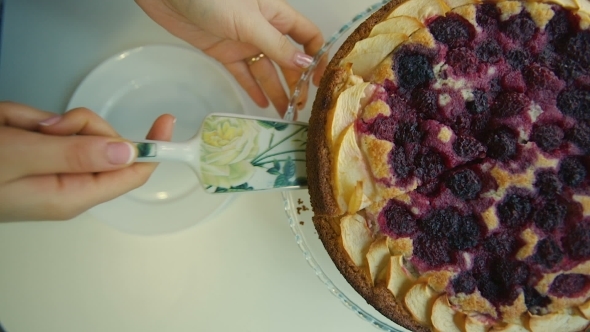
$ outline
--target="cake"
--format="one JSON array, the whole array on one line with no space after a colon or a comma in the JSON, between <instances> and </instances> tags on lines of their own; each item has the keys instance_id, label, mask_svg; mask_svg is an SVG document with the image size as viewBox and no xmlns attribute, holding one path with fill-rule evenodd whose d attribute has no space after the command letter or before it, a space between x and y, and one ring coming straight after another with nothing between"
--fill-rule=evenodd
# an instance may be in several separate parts
<instances>
[{"instance_id":1,"label":"cake","mask_svg":"<svg viewBox=\"0 0 590 332\"><path fill-rule=\"evenodd\" d=\"M314 214L313 221L320 239L340 272L367 302L392 321L414 331L582 331L590 325L590 34L590 2L585 0L521 1L433 0L392 0L371 16L350 35L331 60L319 86L311 113L307 147L309 193Z\"/></svg>"}]
</instances>

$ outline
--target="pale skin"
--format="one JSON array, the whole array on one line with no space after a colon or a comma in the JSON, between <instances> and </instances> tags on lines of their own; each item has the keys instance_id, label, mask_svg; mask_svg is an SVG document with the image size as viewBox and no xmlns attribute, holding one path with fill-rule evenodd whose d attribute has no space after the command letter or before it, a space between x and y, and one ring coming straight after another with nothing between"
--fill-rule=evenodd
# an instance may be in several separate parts
<instances>
[{"instance_id":1,"label":"pale skin","mask_svg":"<svg viewBox=\"0 0 590 332\"><path fill-rule=\"evenodd\" d=\"M58 115L21 104L0 101L0 221L41 220L68 220L96 205L117 197L144 184L158 165L153 163L134 163L137 153L133 145L122 137L104 120L90 110L80 108ZM281 116L286 111L289 93L281 85L279 71L288 85L288 90L292 90L303 70L308 67L312 56L322 47L323 39L317 27L282 0L136 0L139 6L156 22L172 33L220 62L232 75L257 105L266 107L272 104ZM171 140L175 118L165 114L156 119L145 138L156 140ZM245 60L261 53L266 54L263 59L250 65ZM320 64L314 76L314 83L318 83L326 61Z\"/></svg>"}]
</instances>

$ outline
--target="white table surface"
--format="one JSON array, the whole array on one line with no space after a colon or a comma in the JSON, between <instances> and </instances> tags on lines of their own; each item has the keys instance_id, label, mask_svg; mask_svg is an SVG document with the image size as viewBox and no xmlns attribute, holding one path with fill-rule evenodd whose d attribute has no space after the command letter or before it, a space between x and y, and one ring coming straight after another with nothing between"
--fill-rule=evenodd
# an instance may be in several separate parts
<instances>
[{"instance_id":1,"label":"white table surface","mask_svg":"<svg viewBox=\"0 0 590 332\"><path fill-rule=\"evenodd\" d=\"M66 222L13 223L0 225L0 321L8 332L37 331L143 331L376 331L373 327L358 317L333 297L307 264L286 221L281 195L276 192L238 196L229 207L215 218L178 233L148 237L122 233L85 214ZM0 99L26 103L45 110L63 112L74 89L89 71L109 56L134 47L155 43L183 44L153 22L130 0L5 0L4 28L0 53ZM291 0L292 5L319 25L325 34L329 35L374 0ZM247 102L247 113L275 116L273 109L262 110ZM305 113L301 116L305 121L309 115Z\"/></svg>"}]
</instances>

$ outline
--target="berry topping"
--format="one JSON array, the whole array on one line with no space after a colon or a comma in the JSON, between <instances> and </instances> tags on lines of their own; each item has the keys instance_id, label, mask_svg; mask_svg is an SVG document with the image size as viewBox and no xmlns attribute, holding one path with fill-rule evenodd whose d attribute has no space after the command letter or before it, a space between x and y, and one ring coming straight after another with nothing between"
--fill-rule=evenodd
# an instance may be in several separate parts
<instances>
[{"instance_id":1,"label":"berry topping","mask_svg":"<svg viewBox=\"0 0 590 332\"><path fill-rule=\"evenodd\" d=\"M501 128L494 131L489 134L486 140L487 150L487 155L492 158L503 161L508 159L512 157L516 152L517 148L517 144L516 137L510 129L506 128Z\"/></svg>"},{"instance_id":2,"label":"berry topping","mask_svg":"<svg viewBox=\"0 0 590 332\"><path fill-rule=\"evenodd\" d=\"M560 164L558 173L559 177L563 183L571 187L576 187L580 185L584 180L587 174L586 169L583 164L579 158L574 156L570 156L562 160Z\"/></svg>"},{"instance_id":3,"label":"berry topping","mask_svg":"<svg viewBox=\"0 0 590 332\"><path fill-rule=\"evenodd\" d=\"M584 121L580 121L575 124L573 128L568 131L565 138L572 142L582 150L587 153L590 152L590 125Z\"/></svg>"},{"instance_id":4,"label":"berry topping","mask_svg":"<svg viewBox=\"0 0 590 332\"><path fill-rule=\"evenodd\" d=\"M526 88L526 83L525 85L524 79L520 71L514 71L504 75L501 79L501 85L505 91L511 91L521 93L525 92Z\"/></svg>"},{"instance_id":5,"label":"berry topping","mask_svg":"<svg viewBox=\"0 0 590 332\"><path fill-rule=\"evenodd\" d=\"M505 57L509 65L514 69L520 69L527 65L529 61L529 56L526 51L524 51L520 49L513 49L509 51L508 51Z\"/></svg>"},{"instance_id":6,"label":"berry topping","mask_svg":"<svg viewBox=\"0 0 590 332\"><path fill-rule=\"evenodd\" d=\"M473 93L473 100L467 101L466 104L466 109L472 114L479 114L485 112L489 109L488 100L486 95L484 91L480 90L475 90L471 93Z\"/></svg>"},{"instance_id":7,"label":"berry topping","mask_svg":"<svg viewBox=\"0 0 590 332\"><path fill-rule=\"evenodd\" d=\"M559 126L550 124L549 125L539 126L534 129L531 138L531 140L537 144L543 151L550 152L556 149L561 145L564 135L563 130Z\"/></svg>"},{"instance_id":8,"label":"berry topping","mask_svg":"<svg viewBox=\"0 0 590 332\"><path fill-rule=\"evenodd\" d=\"M369 131L374 134L376 138L383 140L390 141L388 142L393 142L394 138L395 128L395 119L392 117L388 117L379 116L375 120L369 127Z\"/></svg>"},{"instance_id":9,"label":"berry topping","mask_svg":"<svg viewBox=\"0 0 590 332\"><path fill-rule=\"evenodd\" d=\"M586 67L590 66L590 31L586 30L579 32L567 42L567 52L571 59L577 62L582 66Z\"/></svg>"},{"instance_id":10,"label":"berry topping","mask_svg":"<svg viewBox=\"0 0 590 332\"><path fill-rule=\"evenodd\" d=\"M572 89L563 91L558 95L557 100L557 106L562 113L569 116L573 117L577 119L586 120L590 119L590 91L588 91L577 89Z\"/></svg>"},{"instance_id":11,"label":"berry topping","mask_svg":"<svg viewBox=\"0 0 590 332\"><path fill-rule=\"evenodd\" d=\"M438 97L436 92L432 90L422 89L415 89L412 93L410 102L411 106L415 108L419 116L423 118L431 119L436 116L438 108Z\"/></svg>"},{"instance_id":12,"label":"berry topping","mask_svg":"<svg viewBox=\"0 0 590 332\"><path fill-rule=\"evenodd\" d=\"M429 26L429 30L436 40L449 46L450 47L457 47L466 44L474 38L475 30L473 26L464 18L459 15L451 13L446 16L438 16Z\"/></svg>"},{"instance_id":13,"label":"berry topping","mask_svg":"<svg viewBox=\"0 0 590 332\"><path fill-rule=\"evenodd\" d=\"M430 180L438 176L445 170L445 166L443 158L438 152L431 150L425 153L418 154L415 160L415 175L420 179L424 181Z\"/></svg>"},{"instance_id":14,"label":"berry topping","mask_svg":"<svg viewBox=\"0 0 590 332\"><path fill-rule=\"evenodd\" d=\"M526 83L529 89L538 90L558 89L559 78L549 69L541 66L537 64L533 64L526 67L523 71L523 75L526 81Z\"/></svg>"},{"instance_id":15,"label":"berry topping","mask_svg":"<svg viewBox=\"0 0 590 332\"><path fill-rule=\"evenodd\" d=\"M407 53L400 56L397 62L397 70L396 74L399 79L400 86L409 90L414 88L417 86L431 81L434 77L432 66L425 55L416 53Z\"/></svg>"},{"instance_id":16,"label":"berry topping","mask_svg":"<svg viewBox=\"0 0 590 332\"><path fill-rule=\"evenodd\" d=\"M571 273L573 274L563 274L559 275L554 279L549 288L549 294L558 297L574 297L579 294L584 293L590 288L590 276L582 274Z\"/></svg>"},{"instance_id":17,"label":"berry topping","mask_svg":"<svg viewBox=\"0 0 590 332\"><path fill-rule=\"evenodd\" d=\"M446 180L446 185L451 191L454 195L462 199L466 200L470 200L476 198L482 188L481 180L477 174L472 170L468 169L464 169L450 175Z\"/></svg>"},{"instance_id":18,"label":"berry topping","mask_svg":"<svg viewBox=\"0 0 590 332\"><path fill-rule=\"evenodd\" d=\"M425 234L420 234L414 241L414 249L413 254L419 259L432 267L437 267L454 262L455 260L453 254L447 245L447 241L444 239L431 237Z\"/></svg>"},{"instance_id":19,"label":"berry topping","mask_svg":"<svg viewBox=\"0 0 590 332\"><path fill-rule=\"evenodd\" d=\"M574 259L590 259L590 225L585 223L583 224L576 224L573 229L566 234L561 240L563 248L568 255L570 257Z\"/></svg>"},{"instance_id":20,"label":"berry topping","mask_svg":"<svg viewBox=\"0 0 590 332\"><path fill-rule=\"evenodd\" d=\"M563 10L555 10L553 18L549 21L546 27L547 35L550 40L559 43L563 42L563 38L572 31L571 22L567 12Z\"/></svg>"},{"instance_id":21,"label":"berry topping","mask_svg":"<svg viewBox=\"0 0 590 332\"><path fill-rule=\"evenodd\" d=\"M484 241L484 249L488 252L493 256L498 257L506 257L511 256L515 253L518 248L519 244L514 236L512 231L501 232L495 233L487 237Z\"/></svg>"},{"instance_id":22,"label":"berry topping","mask_svg":"<svg viewBox=\"0 0 590 332\"><path fill-rule=\"evenodd\" d=\"M534 221L537 226L541 229L545 231L550 232L554 230L558 227L563 224L567 211L567 207L564 205L556 201L549 201L540 209L535 210L534 217Z\"/></svg>"},{"instance_id":23,"label":"berry topping","mask_svg":"<svg viewBox=\"0 0 590 332\"><path fill-rule=\"evenodd\" d=\"M525 284L529 276L529 268L525 263L520 261L503 258L499 258L491 263L491 276L493 280L504 286L504 288L512 288L512 287Z\"/></svg>"},{"instance_id":24,"label":"berry topping","mask_svg":"<svg viewBox=\"0 0 590 332\"><path fill-rule=\"evenodd\" d=\"M475 247L480 241L482 233L482 227L474 216L463 216L459 218L458 223L451 233L448 234L449 243L452 248L459 250L466 250Z\"/></svg>"},{"instance_id":25,"label":"berry topping","mask_svg":"<svg viewBox=\"0 0 590 332\"><path fill-rule=\"evenodd\" d=\"M401 146L395 148L390 157L390 165L392 165L395 173L397 177L401 179L405 179L409 177L413 171L414 167L411 160L406 156L405 149Z\"/></svg>"},{"instance_id":26,"label":"berry topping","mask_svg":"<svg viewBox=\"0 0 590 332\"><path fill-rule=\"evenodd\" d=\"M498 205L497 210L498 216L501 223L509 227L518 227L523 225L527 222L532 209L531 203L529 198L523 195L517 194L510 194Z\"/></svg>"},{"instance_id":27,"label":"berry topping","mask_svg":"<svg viewBox=\"0 0 590 332\"><path fill-rule=\"evenodd\" d=\"M475 73L478 68L478 61L476 56L474 52L470 49L463 47L459 48L453 49L447 53L447 59L446 57L447 64L454 68L455 72L459 74L466 74Z\"/></svg>"},{"instance_id":28,"label":"berry topping","mask_svg":"<svg viewBox=\"0 0 590 332\"><path fill-rule=\"evenodd\" d=\"M516 115L520 113L528 106L530 102L527 96L522 93L514 92L502 92L495 99L491 109L492 114L500 118L504 118Z\"/></svg>"},{"instance_id":29,"label":"berry topping","mask_svg":"<svg viewBox=\"0 0 590 332\"><path fill-rule=\"evenodd\" d=\"M410 235L416 232L417 228L416 220L410 211L406 207L395 201L391 200L384 209L382 213L385 220L385 224L388 229L397 235L406 236Z\"/></svg>"},{"instance_id":30,"label":"berry topping","mask_svg":"<svg viewBox=\"0 0 590 332\"><path fill-rule=\"evenodd\" d=\"M478 7L476 14L476 21L479 26L487 30L491 29L497 26L500 16L500 12L498 8L492 3L484 3Z\"/></svg>"},{"instance_id":31,"label":"berry topping","mask_svg":"<svg viewBox=\"0 0 590 332\"><path fill-rule=\"evenodd\" d=\"M463 271L452 280L452 285L455 293L461 293L470 294L474 292L476 288L477 284L475 279L472 274L468 271Z\"/></svg>"},{"instance_id":32,"label":"berry topping","mask_svg":"<svg viewBox=\"0 0 590 332\"><path fill-rule=\"evenodd\" d=\"M539 195L549 198L553 197L562 190L562 185L558 177L554 172L547 170L543 171L540 171L537 173L534 185L538 190Z\"/></svg>"},{"instance_id":33,"label":"berry topping","mask_svg":"<svg viewBox=\"0 0 590 332\"><path fill-rule=\"evenodd\" d=\"M394 141L396 145L402 145L406 143L419 143L422 139L423 133L418 127L418 123L415 121L407 121L409 122L404 122L400 124L395 132Z\"/></svg>"},{"instance_id":34,"label":"berry topping","mask_svg":"<svg viewBox=\"0 0 590 332\"><path fill-rule=\"evenodd\" d=\"M448 209L436 210L434 211L424 218L418 221L418 225L423 232L432 237L442 238L446 238L448 234L452 232L454 228L456 228L459 221L460 217L456 210L450 208L446 208Z\"/></svg>"},{"instance_id":35,"label":"berry topping","mask_svg":"<svg viewBox=\"0 0 590 332\"><path fill-rule=\"evenodd\" d=\"M549 238L545 238L537 243L536 247L536 251L533 257L534 261L548 269L550 269L554 267L562 261L564 254L558 245L554 240Z\"/></svg>"},{"instance_id":36,"label":"berry topping","mask_svg":"<svg viewBox=\"0 0 590 332\"><path fill-rule=\"evenodd\" d=\"M460 157L466 159L471 160L481 156L487 149L478 141L474 138L469 136L458 136L453 145L453 149L456 154Z\"/></svg>"},{"instance_id":37,"label":"berry topping","mask_svg":"<svg viewBox=\"0 0 590 332\"><path fill-rule=\"evenodd\" d=\"M541 295L534 287L525 287L524 289L525 303L528 309L534 314L540 309L545 307L551 303L551 300L546 296Z\"/></svg>"},{"instance_id":38,"label":"berry topping","mask_svg":"<svg viewBox=\"0 0 590 332\"><path fill-rule=\"evenodd\" d=\"M495 40L490 39L483 42L478 46L477 46L475 51L478 59L483 62L490 63L495 63L499 61L502 57L502 49Z\"/></svg>"},{"instance_id":39,"label":"berry topping","mask_svg":"<svg viewBox=\"0 0 590 332\"><path fill-rule=\"evenodd\" d=\"M534 34L536 29L536 25L532 19L527 15L517 15L510 18L502 24L502 32L515 41L526 42L531 39Z\"/></svg>"}]
</instances>

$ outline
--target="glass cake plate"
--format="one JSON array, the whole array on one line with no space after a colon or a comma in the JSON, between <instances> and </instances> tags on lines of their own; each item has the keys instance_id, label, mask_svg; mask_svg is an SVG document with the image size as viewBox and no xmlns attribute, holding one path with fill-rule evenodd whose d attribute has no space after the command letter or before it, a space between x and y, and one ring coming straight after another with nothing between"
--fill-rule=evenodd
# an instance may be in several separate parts
<instances>
[{"instance_id":1,"label":"glass cake plate","mask_svg":"<svg viewBox=\"0 0 590 332\"><path fill-rule=\"evenodd\" d=\"M295 235L296 242L303 252L305 258L318 277L327 287L330 292L335 296L347 307L372 325L381 330L396 332L409 331L393 322L381 314L364 300L352 287L341 274L332 261L319 238L312 221L313 213L311 209L310 199L307 190L283 191L284 205L290 226ZM389 1L385 0L376 3L357 15L334 34L316 56L310 67L301 77L291 99L289 108L285 116L286 120L292 120L296 111L295 108L301 92L307 89L311 74L322 57L326 56L331 57L350 33L366 18Z\"/></svg>"}]
</instances>

